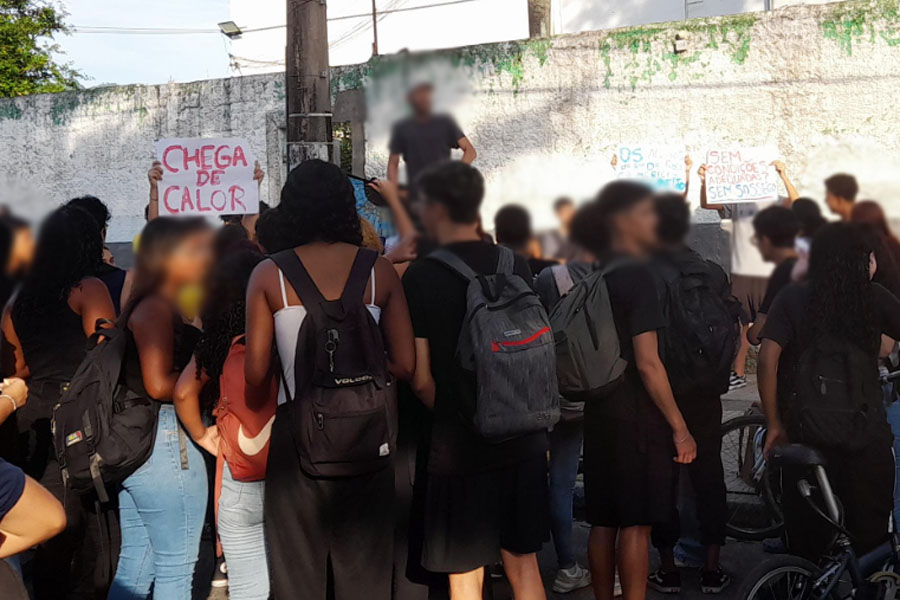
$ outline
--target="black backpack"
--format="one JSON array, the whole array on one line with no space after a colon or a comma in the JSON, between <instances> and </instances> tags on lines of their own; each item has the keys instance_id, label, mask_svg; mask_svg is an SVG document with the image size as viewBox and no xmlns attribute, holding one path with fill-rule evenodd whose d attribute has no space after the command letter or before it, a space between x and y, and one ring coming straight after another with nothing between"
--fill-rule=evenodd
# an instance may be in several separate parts
<instances>
[{"instance_id":1,"label":"black backpack","mask_svg":"<svg viewBox=\"0 0 900 600\"><path fill-rule=\"evenodd\" d=\"M880 409L882 399L876 361L855 343L825 334L817 336L800 353L793 369L793 390L792 400L787 407L787 418L793 435L798 435L797 441L821 449L834 449L844 451L857 451L871 442L872 426L886 419Z\"/></svg>"},{"instance_id":2,"label":"black backpack","mask_svg":"<svg viewBox=\"0 0 900 600\"><path fill-rule=\"evenodd\" d=\"M89 339L90 349L53 410L52 429L55 449L64 484L71 490L82 495L95 490L101 503L109 500L107 485L120 483L149 459L154 444L159 406L157 402L132 392L119 380L126 353L128 336L126 331L120 327L99 328L103 323L98 322L98 331Z\"/></svg>"},{"instance_id":3,"label":"black backpack","mask_svg":"<svg viewBox=\"0 0 900 600\"><path fill-rule=\"evenodd\" d=\"M704 259L691 249L658 258L658 270L665 284L665 308L669 323L662 337L666 368L673 391L677 395L700 391L721 394L728 390L732 363L739 344L741 306L739 301L733 297L727 277L718 265Z\"/></svg>"},{"instance_id":4,"label":"black backpack","mask_svg":"<svg viewBox=\"0 0 900 600\"><path fill-rule=\"evenodd\" d=\"M285 384L294 439L302 468L309 476L344 477L366 474L389 466L395 448L397 424L396 387L389 373L381 330L364 304L364 294L370 273L378 257L377 252L361 248L357 254L341 297L331 302L323 297L293 249L280 252L271 257L295 290L307 312L299 331L294 363L295 393L292 399Z\"/></svg>"}]
</instances>

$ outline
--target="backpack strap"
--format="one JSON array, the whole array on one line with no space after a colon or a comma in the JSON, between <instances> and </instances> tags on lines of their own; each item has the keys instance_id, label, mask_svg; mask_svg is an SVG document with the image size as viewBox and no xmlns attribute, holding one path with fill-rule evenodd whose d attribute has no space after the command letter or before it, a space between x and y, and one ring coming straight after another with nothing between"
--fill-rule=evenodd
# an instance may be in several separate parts
<instances>
[{"instance_id":1,"label":"backpack strap","mask_svg":"<svg viewBox=\"0 0 900 600\"><path fill-rule=\"evenodd\" d=\"M429 254L429 258L437 261L445 265L464 279L470 281L477 279L478 275L468 264L452 252L444 248L440 248Z\"/></svg>"},{"instance_id":2,"label":"backpack strap","mask_svg":"<svg viewBox=\"0 0 900 600\"><path fill-rule=\"evenodd\" d=\"M285 276L302 302L306 306L321 304L325 300L300 259L292 248L274 254L270 257Z\"/></svg>"},{"instance_id":3,"label":"backpack strap","mask_svg":"<svg viewBox=\"0 0 900 600\"><path fill-rule=\"evenodd\" d=\"M514 274L515 258L514 252L510 249L504 246L498 246L499 252L497 270L497 274L503 274L510 275Z\"/></svg>"},{"instance_id":4,"label":"backpack strap","mask_svg":"<svg viewBox=\"0 0 900 600\"><path fill-rule=\"evenodd\" d=\"M366 289L370 276L374 276L373 269L379 255L376 251L366 248L360 247L354 260L343 291L341 297L342 300L355 301L363 302ZM375 304L374 295L372 299L372 304Z\"/></svg>"},{"instance_id":5,"label":"backpack strap","mask_svg":"<svg viewBox=\"0 0 900 600\"><path fill-rule=\"evenodd\" d=\"M556 285L559 296L561 297L568 293L575 285L568 267L564 264L551 266L551 271Z\"/></svg>"}]
</instances>

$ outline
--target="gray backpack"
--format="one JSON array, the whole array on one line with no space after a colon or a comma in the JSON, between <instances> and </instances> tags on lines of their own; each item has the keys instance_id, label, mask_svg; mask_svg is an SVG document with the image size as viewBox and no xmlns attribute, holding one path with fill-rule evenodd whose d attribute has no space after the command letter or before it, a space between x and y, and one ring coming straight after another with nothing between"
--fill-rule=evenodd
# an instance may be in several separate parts
<instances>
[{"instance_id":1,"label":"gray backpack","mask_svg":"<svg viewBox=\"0 0 900 600\"><path fill-rule=\"evenodd\" d=\"M464 371L473 373L476 389L473 407L462 403L463 417L480 436L491 439L502 440L550 428L560 417L552 333L547 315L537 295L522 278L514 274L514 253L501 246L496 274L479 275L461 259L448 250L440 249L430 254L430 258L440 262L468 281L466 314L458 343L457 360Z\"/></svg>"},{"instance_id":2,"label":"gray backpack","mask_svg":"<svg viewBox=\"0 0 900 600\"><path fill-rule=\"evenodd\" d=\"M621 354L617 330L615 325L605 278L616 265L611 265L605 269L595 271L570 288L550 312L550 320L555 342L558 385L560 394L570 401L584 401L608 395L620 381L627 365Z\"/></svg>"}]
</instances>

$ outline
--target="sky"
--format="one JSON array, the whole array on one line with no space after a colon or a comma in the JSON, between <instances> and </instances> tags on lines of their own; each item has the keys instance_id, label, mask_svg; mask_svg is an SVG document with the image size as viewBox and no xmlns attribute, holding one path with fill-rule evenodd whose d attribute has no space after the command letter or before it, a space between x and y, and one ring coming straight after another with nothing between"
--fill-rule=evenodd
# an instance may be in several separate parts
<instances>
[{"instance_id":1,"label":"sky","mask_svg":"<svg viewBox=\"0 0 900 600\"><path fill-rule=\"evenodd\" d=\"M181 35L139 35L73 33L55 40L64 53L62 60L68 61L86 76L83 82L88 87L105 84L164 83L172 80L180 82L229 76L228 40L220 33ZM217 23L230 20L230 0L97 0L57 0L69 14L66 21L70 26L159 27L217 29Z\"/></svg>"},{"instance_id":2,"label":"sky","mask_svg":"<svg viewBox=\"0 0 900 600\"><path fill-rule=\"evenodd\" d=\"M240 40L231 41L218 32L217 23L232 20L245 29L284 25L286 0L140 0L53 0L68 12L66 20L74 32L56 39L64 55L60 59L70 62L85 75L83 84L88 87L111 84L182 82L283 69L285 34L284 28L245 33ZM378 34L381 53L391 53L406 48L412 50L463 45L528 37L527 0L379 0L375 0L379 11L398 11L379 14ZM328 5L330 54L331 65L358 63L369 59L372 49L371 0L330 0ZM202 29L212 33L153 34L91 33L82 29L104 27ZM235 55L239 70L232 69L229 54Z\"/></svg>"}]
</instances>

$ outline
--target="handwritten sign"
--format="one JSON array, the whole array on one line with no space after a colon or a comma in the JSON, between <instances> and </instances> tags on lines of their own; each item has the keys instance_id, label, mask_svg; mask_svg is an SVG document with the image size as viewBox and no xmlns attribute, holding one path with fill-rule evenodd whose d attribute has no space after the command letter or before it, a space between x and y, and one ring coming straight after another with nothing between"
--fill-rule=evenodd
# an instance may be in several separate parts
<instances>
[{"instance_id":1,"label":"handwritten sign","mask_svg":"<svg viewBox=\"0 0 900 600\"><path fill-rule=\"evenodd\" d=\"M685 150L683 146L658 146L642 144L622 145L617 148L616 177L642 180L655 189L682 192L686 189L685 170Z\"/></svg>"},{"instance_id":2,"label":"handwritten sign","mask_svg":"<svg viewBox=\"0 0 900 600\"><path fill-rule=\"evenodd\" d=\"M778 199L778 176L771 163L778 154L773 149L761 148L741 148L743 149L711 150L707 153L706 172L707 200L712 204L759 202L772 201Z\"/></svg>"},{"instance_id":3,"label":"handwritten sign","mask_svg":"<svg viewBox=\"0 0 900 600\"><path fill-rule=\"evenodd\" d=\"M162 163L163 175L159 188L160 214L174 216L256 214L259 210L258 184L253 178L255 159L246 141L238 138L171 138L159 140L156 144L157 159Z\"/></svg>"}]
</instances>

